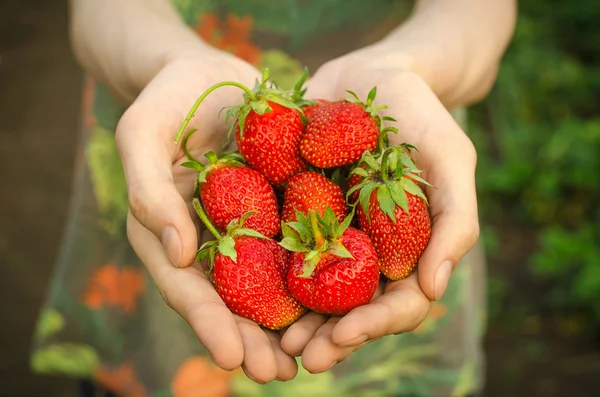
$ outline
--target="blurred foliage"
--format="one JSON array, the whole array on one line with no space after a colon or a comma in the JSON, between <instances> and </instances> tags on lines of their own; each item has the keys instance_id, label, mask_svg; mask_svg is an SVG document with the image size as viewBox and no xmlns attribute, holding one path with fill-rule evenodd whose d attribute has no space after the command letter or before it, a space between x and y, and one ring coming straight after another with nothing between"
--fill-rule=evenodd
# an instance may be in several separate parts
<instances>
[{"instance_id":1,"label":"blurred foliage","mask_svg":"<svg viewBox=\"0 0 600 397\"><path fill-rule=\"evenodd\" d=\"M558 0L530 0L520 3L519 18L514 38L504 58L496 85L486 100L472 109L469 128L479 152L478 187L483 223L497 230L533 230L537 240L532 242L532 253L528 262L520 264L530 270L535 284L539 286L541 302L545 309L555 312L576 311L587 316L590 330L600 328L600 194L600 23L600 8L595 0L576 0L567 2ZM485 241L496 248L491 255L502 255L509 247L502 247L487 233Z\"/></svg>"}]
</instances>

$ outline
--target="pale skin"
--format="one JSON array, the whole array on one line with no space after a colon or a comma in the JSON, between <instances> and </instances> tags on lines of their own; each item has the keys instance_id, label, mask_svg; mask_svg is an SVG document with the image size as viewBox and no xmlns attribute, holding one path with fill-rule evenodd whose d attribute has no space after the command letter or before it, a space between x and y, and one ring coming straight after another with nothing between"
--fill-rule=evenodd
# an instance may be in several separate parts
<instances>
[{"instance_id":1,"label":"pale skin","mask_svg":"<svg viewBox=\"0 0 600 397\"><path fill-rule=\"evenodd\" d=\"M516 0L418 0L411 18L380 42L322 65L308 82L308 97L338 99L349 88L364 98L371 87L378 86L377 104L387 104L387 114L397 117L399 134L391 137L394 142L408 142L420 148L415 158L425 178L438 189L427 189L433 220L432 238L418 265L418 271L404 280L386 283L370 304L357 308L343 318L330 318L310 312L284 332L265 331L251 321L231 314L199 267L192 264L199 244L197 220L190 207L195 172L179 166L186 159L181 147L172 141L185 115L199 95L212 84L229 79L251 86L260 72L246 62L207 45L183 23L168 0L79 0L71 2L71 29L74 51L81 64L96 80L104 83L129 107L118 124L116 139L126 176L130 206L127 228L130 243L148 270L168 305L188 322L217 365L229 371L241 366L249 377L259 383L292 379L298 371L294 357L301 355L304 368L313 373L323 372L369 342L390 334L411 332L426 318L432 303L442 297L455 266L477 241L479 233L475 180L476 153L473 145L446 109L474 103L485 97L496 77L499 62L511 37L516 17ZM221 146L224 138L224 119L217 116L221 107L239 103L240 91L230 86L212 93L198 110L190 126L198 129L189 142L190 151L197 157Z\"/></svg>"}]
</instances>

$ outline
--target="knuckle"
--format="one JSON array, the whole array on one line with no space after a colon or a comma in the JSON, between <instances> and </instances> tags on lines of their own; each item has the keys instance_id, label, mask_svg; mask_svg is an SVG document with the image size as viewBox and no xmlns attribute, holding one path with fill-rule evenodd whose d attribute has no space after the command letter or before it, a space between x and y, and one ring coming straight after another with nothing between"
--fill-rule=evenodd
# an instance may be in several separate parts
<instances>
[{"instance_id":1,"label":"knuckle","mask_svg":"<svg viewBox=\"0 0 600 397\"><path fill-rule=\"evenodd\" d=\"M475 218L472 223L472 226L467 237L467 240L473 245L477 242L480 236L480 225L478 219Z\"/></svg>"}]
</instances>

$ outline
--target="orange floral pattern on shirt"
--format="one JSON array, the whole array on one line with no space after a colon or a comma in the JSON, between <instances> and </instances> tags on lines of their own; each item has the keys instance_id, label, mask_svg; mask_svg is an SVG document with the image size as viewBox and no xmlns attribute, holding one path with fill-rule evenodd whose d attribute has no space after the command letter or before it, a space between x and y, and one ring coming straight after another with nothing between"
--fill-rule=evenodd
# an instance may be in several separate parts
<instances>
[{"instance_id":1,"label":"orange floral pattern on shirt","mask_svg":"<svg viewBox=\"0 0 600 397\"><path fill-rule=\"evenodd\" d=\"M231 386L230 381L235 372L228 372L217 367L206 358L201 356L193 356L185 361L179 368L173 379L172 386L173 397L226 397L230 395Z\"/></svg>"},{"instance_id":2,"label":"orange floral pattern on shirt","mask_svg":"<svg viewBox=\"0 0 600 397\"><path fill-rule=\"evenodd\" d=\"M248 62L254 65L258 64L260 60L260 48L253 43L251 37L254 20L252 16L248 15L240 17L230 13L225 21L220 21L216 15L208 13L200 16L197 27L195 29L196 33L204 40L208 43L220 49L227 51Z\"/></svg>"},{"instance_id":3,"label":"orange floral pattern on shirt","mask_svg":"<svg viewBox=\"0 0 600 397\"><path fill-rule=\"evenodd\" d=\"M87 284L86 289L83 295L83 301L85 305L92 309L97 310L106 305L117 307L128 313L134 312L137 299L145 290L146 282L145 274L140 269L135 269L119 268L114 261L109 263L97 269L92 275Z\"/></svg>"},{"instance_id":4,"label":"orange floral pattern on shirt","mask_svg":"<svg viewBox=\"0 0 600 397\"><path fill-rule=\"evenodd\" d=\"M100 367L96 372L95 380L105 388L119 395L130 397L147 397L147 394L144 388L137 379L133 366L129 361L116 368L112 368Z\"/></svg>"}]
</instances>

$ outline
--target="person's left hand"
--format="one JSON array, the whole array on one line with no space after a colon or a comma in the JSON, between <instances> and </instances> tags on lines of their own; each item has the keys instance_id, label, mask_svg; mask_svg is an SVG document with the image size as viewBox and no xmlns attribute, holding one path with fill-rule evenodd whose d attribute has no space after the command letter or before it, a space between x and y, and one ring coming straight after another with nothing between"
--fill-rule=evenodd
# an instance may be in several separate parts
<instances>
[{"instance_id":1,"label":"person's left hand","mask_svg":"<svg viewBox=\"0 0 600 397\"><path fill-rule=\"evenodd\" d=\"M389 107L381 114L396 118L399 133L389 135L392 143L408 142L420 149L412 155L419 168L423 170L423 178L436 187L425 190L429 200L432 220L432 237L413 274L404 280L383 283L371 303L357 308L342 317L327 317L311 312L303 317L286 331L282 339L282 348L290 355L302 355L302 364L310 372L317 373L327 370L367 343L390 334L398 334L414 330L427 316L433 301L439 300L447 287L453 268L478 240L479 229L475 183L476 152L472 143L421 76L413 71L413 60L408 56L392 51L384 45L375 45L340 58L323 65L308 82L307 99L325 99L334 100L348 97L346 90L352 90L365 101L370 88L377 87L375 106L384 105Z\"/></svg>"}]
</instances>

